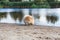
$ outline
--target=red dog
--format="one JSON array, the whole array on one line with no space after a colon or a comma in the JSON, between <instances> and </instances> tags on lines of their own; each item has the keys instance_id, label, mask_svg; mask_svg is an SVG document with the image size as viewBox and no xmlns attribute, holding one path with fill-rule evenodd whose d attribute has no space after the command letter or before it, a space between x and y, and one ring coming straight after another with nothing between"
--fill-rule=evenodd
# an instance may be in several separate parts
<instances>
[{"instance_id":1,"label":"red dog","mask_svg":"<svg viewBox=\"0 0 60 40\"><path fill-rule=\"evenodd\" d=\"M34 18L32 16L28 15L27 14L24 18L24 21L25 25L34 25Z\"/></svg>"}]
</instances>

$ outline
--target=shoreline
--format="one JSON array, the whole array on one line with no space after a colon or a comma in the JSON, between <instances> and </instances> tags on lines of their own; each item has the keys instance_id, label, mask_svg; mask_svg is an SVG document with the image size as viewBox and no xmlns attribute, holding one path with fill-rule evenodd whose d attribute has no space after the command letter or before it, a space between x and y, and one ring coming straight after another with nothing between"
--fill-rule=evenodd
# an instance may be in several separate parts
<instances>
[{"instance_id":1,"label":"shoreline","mask_svg":"<svg viewBox=\"0 0 60 40\"><path fill-rule=\"evenodd\" d=\"M32 26L36 26L40 27L38 26L43 27L54 27L52 28L56 27L54 28L60 28L60 26L55 26L43 25L30 25ZM0 23L1 24L6 24L13 25L22 26L26 26L24 24L20 24L14 23ZM28 24L28 26L29 26L29 25Z\"/></svg>"},{"instance_id":2,"label":"shoreline","mask_svg":"<svg viewBox=\"0 0 60 40\"><path fill-rule=\"evenodd\" d=\"M0 40L60 40L60 28L58 27L54 27L42 26L25 26L23 25L21 26L17 24L12 24L0 23Z\"/></svg>"}]
</instances>

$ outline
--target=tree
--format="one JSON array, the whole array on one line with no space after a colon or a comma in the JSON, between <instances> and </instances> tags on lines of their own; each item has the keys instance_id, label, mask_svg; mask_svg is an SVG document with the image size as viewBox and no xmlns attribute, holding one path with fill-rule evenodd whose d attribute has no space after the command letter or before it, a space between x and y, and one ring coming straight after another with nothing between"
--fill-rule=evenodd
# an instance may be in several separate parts
<instances>
[{"instance_id":1,"label":"tree","mask_svg":"<svg viewBox=\"0 0 60 40\"><path fill-rule=\"evenodd\" d=\"M47 0L49 4L51 7L51 8L55 8L56 6L56 1L54 0Z\"/></svg>"},{"instance_id":2,"label":"tree","mask_svg":"<svg viewBox=\"0 0 60 40\"><path fill-rule=\"evenodd\" d=\"M12 2L18 2L23 0L8 0Z\"/></svg>"},{"instance_id":3,"label":"tree","mask_svg":"<svg viewBox=\"0 0 60 40\"><path fill-rule=\"evenodd\" d=\"M34 8L38 8L38 6L33 3L31 7Z\"/></svg>"},{"instance_id":4,"label":"tree","mask_svg":"<svg viewBox=\"0 0 60 40\"><path fill-rule=\"evenodd\" d=\"M2 0L0 1L9 2L9 0L8 0Z\"/></svg>"},{"instance_id":5,"label":"tree","mask_svg":"<svg viewBox=\"0 0 60 40\"><path fill-rule=\"evenodd\" d=\"M47 1L48 0L36 0L34 1L37 6L39 6L39 8L50 8L50 6Z\"/></svg>"}]
</instances>

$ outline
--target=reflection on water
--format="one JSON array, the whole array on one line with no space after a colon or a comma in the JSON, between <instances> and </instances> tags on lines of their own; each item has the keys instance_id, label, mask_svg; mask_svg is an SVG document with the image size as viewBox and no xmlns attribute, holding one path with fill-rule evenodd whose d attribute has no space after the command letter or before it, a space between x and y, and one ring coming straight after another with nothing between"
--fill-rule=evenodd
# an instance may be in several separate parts
<instances>
[{"instance_id":1,"label":"reflection on water","mask_svg":"<svg viewBox=\"0 0 60 40\"><path fill-rule=\"evenodd\" d=\"M56 24L54 23L58 21L58 17L59 16L55 15L55 13L51 14L48 14L46 17L48 22L49 22Z\"/></svg>"},{"instance_id":2,"label":"reflection on water","mask_svg":"<svg viewBox=\"0 0 60 40\"><path fill-rule=\"evenodd\" d=\"M7 13L4 13L0 12L0 21L2 18L6 18L7 17Z\"/></svg>"},{"instance_id":3,"label":"reflection on water","mask_svg":"<svg viewBox=\"0 0 60 40\"><path fill-rule=\"evenodd\" d=\"M33 10L29 9L29 15L32 15L31 11Z\"/></svg>"},{"instance_id":4,"label":"reflection on water","mask_svg":"<svg viewBox=\"0 0 60 40\"><path fill-rule=\"evenodd\" d=\"M24 24L23 19L24 16L27 15L32 15L35 19L35 25L45 25L56 26L60 26L60 9L0 9L1 10L0 13L0 23L13 23ZM53 10L55 11L52 11Z\"/></svg>"},{"instance_id":5,"label":"reflection on water","mask_svg":"<svg viewBox=\"0 0 60 40\"><path fill-rule=\"evenodd\" d=\"M17 20L22 21L23 15L22 11L18 12L11 12L10 14L12 18L16 21Z\"/></svg>"}]
</instances>

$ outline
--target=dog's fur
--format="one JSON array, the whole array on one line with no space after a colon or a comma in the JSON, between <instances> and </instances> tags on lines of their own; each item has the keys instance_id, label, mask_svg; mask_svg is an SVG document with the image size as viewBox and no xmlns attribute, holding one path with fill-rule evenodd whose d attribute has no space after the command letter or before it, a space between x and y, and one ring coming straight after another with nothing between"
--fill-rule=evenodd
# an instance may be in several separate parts
<instances>
[{"instance_id":1,"label":"dog's fur","mask_svg":"<svg viewBox=\"0 0 60 40\"><path fill-rule=\"evenodd\" d=\"M30 15L26 15L24 18L24 21L25 25L34 25L34 17Z\"/></svg>"}]
</instances>

